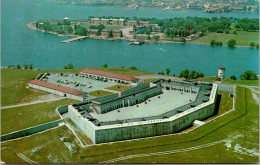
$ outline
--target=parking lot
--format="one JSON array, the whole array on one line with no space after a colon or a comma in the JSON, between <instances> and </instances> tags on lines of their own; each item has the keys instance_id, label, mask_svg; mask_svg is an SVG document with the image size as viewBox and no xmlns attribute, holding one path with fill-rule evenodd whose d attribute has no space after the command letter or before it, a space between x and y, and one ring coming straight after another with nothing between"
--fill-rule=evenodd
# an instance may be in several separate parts
<instances>
[{"instance_id":1,"label":"parking lot","mask_svg":"<svg viewBox=\"0 0 260 165\"><path fill-rule=\"evenodd\" d=\"M56 74L52 74L45 77L47 77L47 82L75 89L83 91L88 92L94 91L106 88L117 84L119 83L107 81L109 82L105 82L98 80L91 79L84 77L76 76L76 74L62 74L64 75Z\"/></svg>"}]
</instances>

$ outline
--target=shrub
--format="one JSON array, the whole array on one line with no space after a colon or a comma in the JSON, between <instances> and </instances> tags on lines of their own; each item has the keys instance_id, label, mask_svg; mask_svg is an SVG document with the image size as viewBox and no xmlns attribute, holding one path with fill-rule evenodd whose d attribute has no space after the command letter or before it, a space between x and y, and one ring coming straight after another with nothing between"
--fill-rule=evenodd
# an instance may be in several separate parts
<instances>
[{"instance_id":1,"label":"shrub","mask_svg":"<svg viewBox=\"0 0 260 165\"><path fill-rule=\"evenodd\" d=\"M136 70L138 69L134 66L130 66L132 67L129 67L129 69Z\"/></svg>"},{"instance_id":2,"label":"shrub","mask_svg":"<svg viewBox=\"0 0 260 165\"><path fill-rule=\"evenodd\" d=\"M214 45L216 41L215 40L211 40L210 43L211 47L212 46Z\"/></svg>"},{"instance_id":3,"label":"shrub","mask_svg":"<svg viewBox=\"0 0 260 165\"><path fill-rule=\"evenodd\" d=\"M233 75L229 77L231 78L230 79L234 80L238 80L237 79L235 75Z\"/></svg>"},{"instance_id":4,"label":"shrub","mask_svg":"<svg viewBox=\"0 0 260 165\"><path fill-rule=\"evenodd\" d=\"M236 44L236 40L232 39L231 38L228 42L228 47L233 48L234 48Z\"/></svg>"},{"instance_id":5,"label":"shrub","mask_svg":"<svg viewBox=\"0 0 260 165\"><path fill-rule=\"evenodd\" d=\"M257 74L253 71L251 70L247 70L249 71L246 71L240 75L240 79L243 80L258 80Z\"/></svg>"},{"instance_id":6,"label":"shrub","mask_svg":"<svg viewBox=\"0 0 260 165\"><path fill-rule=\"evenodd\" d=\"M251 42L250 45L250 47L254 47L255 46L255 42Z\"/></svg>"}]
</instances>

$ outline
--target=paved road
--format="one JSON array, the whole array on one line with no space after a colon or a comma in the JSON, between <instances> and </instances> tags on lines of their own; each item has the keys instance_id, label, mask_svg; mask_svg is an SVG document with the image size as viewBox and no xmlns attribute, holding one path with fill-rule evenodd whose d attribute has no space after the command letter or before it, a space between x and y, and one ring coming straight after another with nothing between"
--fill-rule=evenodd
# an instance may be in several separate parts
<instances>
[{"instance_id":1,"label":"paved road","mask_svg":"<svg viewBox=\"0 0 260 165\"><path fill-rule=\"evenodd\" d=\"M224 138L223 140L217 141L210 143L205 144L193 147L181 149L166 151L152 153L142 154L131 155L123 157L115 158L117 159L112 159L107 161L101 162L99 163L113 163L115 162L124 160L129 159L141 157L155 156L162 155L172 154L177 153L190 151L199 149L215 145L226 141Z\"/></svg>"},{"instance_id":2,"label":"paved road","mask_svg":"<svg viewBox=\"0 0 260 165\"><path fill-rule=\"evenodd\" d=\"M13 105L9 106L1 107L1 109L6 109L19 107L31 105L36 104L47 102L61 100L61 99L65 99L67 97L62 97L58 98L55 98L47 100L37 101L23 104Z\"/></svg>"}]
</instances>

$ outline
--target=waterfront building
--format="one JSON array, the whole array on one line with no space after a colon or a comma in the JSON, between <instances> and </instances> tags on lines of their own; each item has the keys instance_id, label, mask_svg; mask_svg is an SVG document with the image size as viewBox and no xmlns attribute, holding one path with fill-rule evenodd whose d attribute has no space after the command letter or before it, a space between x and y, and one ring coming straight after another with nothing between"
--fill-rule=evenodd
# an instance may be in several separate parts
<instances>
[{"instance_id":1,"label":"waterfront building","mask_svg":"<svg viewBox=\"0 0 260 165\"><path fill-rule=\"evenodd\" d=\"M100 19L100 24L107 25L109 25L110 21L109 19L102 19L104 18Z\"/></svg>"},{"instance_id":2,"label":"waterfront building","mask_svg":"<svg viewBox=\"0 0 260 165\"><path fill-rule=\"evenodd\" d=\"M101 36L106 37L108 37L109 31L109 29L102 29L101 34Z\"/></svg>"},{"instance_id":3,"label":"waterfront building","mask_svg":"<svg viewBox=\"0 0 260 165\"><path fill-rule=\"evenodd\" d=\"M119 25L119 19L112 19L108 20L111 22L108 22L112 25Z\"/></svg>"},{"instance_id":4,"label":"waterfront building","mask_svg":"<svg viewBox=\"0 0 260 165\"><path fill-rule=\"evenodd\" d=\"M91 22L90 20L91 24L97 25L100 24L100 18L91 18Z\"/></svg>"},{"instance_id":5,"label":"waterfront building","mask_svg":"<svg viewBox=\"0 0 260 165\"><path fill-rule=\"evenodd\" d=\"M219 80L223 80L224 78L225 71L225 67L221 66L220 68L219 66L218 72L218 76Z\"/></svg>"},{"instance_id":6,"label":"waterfront building","mask_svg":"<svg viewBox=\"0 0 260 165\"><path fill-rule=\"evenodd\" d=\"M120 30L112 30L113 37L117 38L121 37L122 31Z\"/></svg>"},{"instance_id":7,"label":"waterfront building","mask_svg":"<svg viewBox=\"0 0 260 165\"><path fill-rule=\"evenodd\" d=\"M123 26L125 26L125 19L120 18L118 21L118 25Z\"/></svg>"}]
</instances>

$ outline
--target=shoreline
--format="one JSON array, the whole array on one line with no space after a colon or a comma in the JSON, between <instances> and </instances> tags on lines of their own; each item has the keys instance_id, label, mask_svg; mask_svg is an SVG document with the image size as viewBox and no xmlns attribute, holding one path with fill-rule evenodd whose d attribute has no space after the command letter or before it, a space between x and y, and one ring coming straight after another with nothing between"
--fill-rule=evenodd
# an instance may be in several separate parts
<instances>
[{"instance_id":1,"label":"shoreline","mask_svg":"<svg viewBox=\"0 0 260 165\"><path fill-rule=\"evenodd\" d=\"M155 43L168 43L185 44L194 44L209 45L210 47L210 44L204 43L199 43L187 41L185 43L176 41L169 41L163 40L165 41L159 40L161 41L155 41L147 40L144 42L148 44ZM55 32L41 30L36 28L36 27L31 24L36 22L31 22L27 24L27 28L28 27L31 29L43 32L43 33L47 33L56 35L60 37L66 36L77 37L79 36L77 35L69 34L67 35L59 34ZM112 38L112 39L100 37L101 36L91 37L89 36L87 37L92 39L99 40L104 40L113 41L124 40L132 42L135 39L118 38ZM246 47L251 48L250 46L240 45L236 45L236 47ZM224 44L222 45L213 45L216 46L220 47L223 46L229 46ZM254 48L256 47L251 47Z\"/></svg>"}]
</instances>

